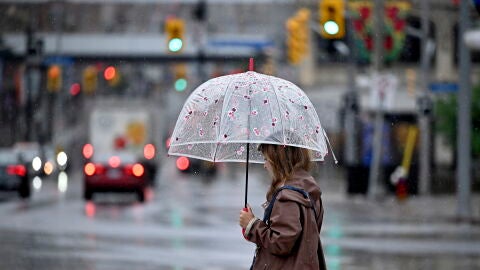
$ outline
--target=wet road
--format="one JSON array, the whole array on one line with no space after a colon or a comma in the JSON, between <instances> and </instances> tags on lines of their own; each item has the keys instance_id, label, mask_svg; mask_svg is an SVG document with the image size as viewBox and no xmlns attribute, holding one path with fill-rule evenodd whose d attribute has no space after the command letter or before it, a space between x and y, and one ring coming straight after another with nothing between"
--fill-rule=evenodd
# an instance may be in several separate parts
<instances>
[{"instance_id":1,"label":"wet road","mask_svg":"<svg viewBox=\"0 0 480 270\"><path fill-rule=\"evenodd\" d=\"M150 191L145 204L136 203L135 196L104 194L96 197L94 202L84 202L81 196L81 179L79 173L72 173L66 193L59 192L54 181L44 183L41 191L35 193L31 201L26 202L13 198L0 202L0 269L158 269L188 270L193 269L248 269L254 246L243 239L237 224L238 212L243 203L244 177L240 164L238 170L222 169L214 179L179 173L174 169L172 160L168 160L163 167L155 188ZM448 211L455 205L451 198L424 200L413 200L399 204L394 200L373 202L358 198L348 198L340 192L335 179L327 181L322 179L320 183L324 192L323 198L326 210L322 239L329 269L480 269L480 227L472 225L460 225L449 220ZM266 182L260 178L267 177L259 165L251 169L249 200L256 215L261 216Z\"/></svg>"}]
</instances>

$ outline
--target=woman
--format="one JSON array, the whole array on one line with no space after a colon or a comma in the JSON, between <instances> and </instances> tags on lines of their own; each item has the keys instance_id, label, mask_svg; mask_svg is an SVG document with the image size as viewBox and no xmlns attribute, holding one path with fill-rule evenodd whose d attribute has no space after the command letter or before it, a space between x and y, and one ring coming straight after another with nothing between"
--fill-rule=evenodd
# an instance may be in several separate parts
<instances>
[{"instance_id":1,"label":"woman","mask_svg":"<svg viewBox=\"0 0 480 270\"><path fill-rule=\"evenodd\" d=\"M272 179L271 185L266 195L267 201L265 215L263 220L256 218L250 208L248 211L240 211L239 223L244 230L244 237L257 245L256 252L252 266L252 270L277 269L286 269L291 270L300 269L304 270L311 269L326 269L323 252L319 236L323 218L323 209L320 189L313 178L308 172L311 166L310 150L301 148L281 145L263 144L259 148L265 159L264 167L269 173Z\"/></svg>"}]
</instances>

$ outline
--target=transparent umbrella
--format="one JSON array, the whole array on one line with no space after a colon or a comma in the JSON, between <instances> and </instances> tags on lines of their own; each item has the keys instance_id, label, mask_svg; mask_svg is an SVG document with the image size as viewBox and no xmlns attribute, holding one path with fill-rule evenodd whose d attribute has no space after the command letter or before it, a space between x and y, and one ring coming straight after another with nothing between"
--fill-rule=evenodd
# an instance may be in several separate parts
<instances>
[{"instance_id":1,"label":"transparent umbrella","mask_svg":"<svg viewBox=\"0 0 480 270\"><path fill-rule=\"evenodd\" d=\"M246 179L245 206L247 202L248 176L248 163L263 163L264 159L258 148L258 144L274 144L311 149L313 161L323 161L328 152L327 144L328 139L313 105L304 92L294 84L286 80L252 71L254 61L250 59L250 71L243 73L223 76L211 79L201 85L193 91L186 101L181 111L172 134L169 155L186 156L216 162L246 162Z\"/></svg>"}]
</instances>

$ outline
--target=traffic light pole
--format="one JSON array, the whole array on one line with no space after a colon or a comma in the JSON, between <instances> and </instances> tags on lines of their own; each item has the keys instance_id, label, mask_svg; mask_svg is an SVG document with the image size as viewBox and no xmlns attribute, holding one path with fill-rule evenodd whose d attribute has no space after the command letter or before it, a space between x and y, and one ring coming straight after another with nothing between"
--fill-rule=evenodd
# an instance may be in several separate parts
<instances>
[{"instance_id":1,"label":"traffic light pole","mask_svg":"<svg viewBox=\"0 0 480 270\"><path fill-rule=\"evenodd\" d=\"M345 153L346 165L351 170L358 165L358 154L357 139L358 133L357 129L358 123L358 114L359 108L358 101L358 97L355 79L356 77L356 51L353 33L353 23L348 13L345 19L349 30L347 30L346 35L347 44L349 48L349 64L347 70L348 86L348 90L345 101L345 134Z\"/></svg>"},{"instance_id":2,"label":"traffic light pole","mask_svg":"<svg viewBox=\"0 0 480 270\"><path fill-rule=\"evenodd\" d=\"M40 131L35 128L34 123L34 117L35 106L38 106L39 96L41 97L40 83L41 79L40 80L41 59L43 51L43 40L35 38L33 28L34 27L30 26L26 30L26 34L25 75L25 81L26 85L25 89L26 93L25 108L24 107L25 122L23 126L26 130L22 130L23 140L28 141L32 141L38 137Z\"/></svg>"},{"instance_id":3,"label":"traffic light pole","mask_svg":"<svg viewBox=\"0 0 480 270\"><path fill-rule=\"evenodd\" d=\"M205 50L207 42L207 28L206 21L208 13L208 5L206 1L200 0L196 5L195 10L194 8L193 16L197 22L197 28L194 34L194 39L193 41L200 45L197 54L197 70L198 76L201 82L206 81L207 79L207 75L205 69Z\"/></svg>"},{"instance_id":4,"label":"traffic light pole","mask_svg":"<svg viewBox=\"0 0 480 270\"><path fill-rule=\"evenodd\" d=\"M368 196L371 198L375 198L380 195L379 179L383 179L383 175L381 172L381 164L382 156L384 116L384 105L383 107L384 99L384 95L379 97L379 103L375 113L374 132L372 145L373 155L370 167L369 177ZM384 25L383 20L384 9L383 0L374 0L374 34L373 67L373 73L379 74L381 72L383 64L383 29Z\"/></svg>"},{"instance_id":5,"label":"traffic light pole","mask_svg":"<svg viewBox=\"0 0 480 270\"><path fill-rule=\"evenodd\" d=\"M422 37L421 50L422 48L421 57L421 71L422 91L417 100L420 135L420 153L419 184L419 190L420 194L430 194L431 176L431 119L432 103L428 93L428 87L430 79L430 58L428 45L430 28L429 13L429 0L423 0L421 3L421 21Z\"/></svg>"}]
</instances>

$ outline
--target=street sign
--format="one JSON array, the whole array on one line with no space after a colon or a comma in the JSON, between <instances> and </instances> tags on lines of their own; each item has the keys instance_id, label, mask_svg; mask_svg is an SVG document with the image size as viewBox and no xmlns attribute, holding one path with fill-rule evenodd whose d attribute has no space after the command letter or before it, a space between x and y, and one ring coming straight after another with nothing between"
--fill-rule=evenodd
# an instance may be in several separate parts
<instances>
[{"instance_id":1,"label":"street sign","mask_svg":"<svg viewBox=\"0 0 480 270\"><path fill-rule=\"evenodd\" d=\"M208 42L209 47L210 46L217 47L225 47L229 46L236 47L251 47L260 50L266 47L271 47L274 45L273 41L267 40L213 40Z\"/></svg>"},{"instance_id":2,"label":"street sign","mask_svg":"<svg viewBox=\"0 0 480 270\"><path fill-rule=\"evenodd\" d=\"M445 93L452 92L457 92L458 90L458 84L453 82L437 82L433 83L430 83L429 86L430 91L439 93L441 92Z\"/></svg>"},{"instance_id":3,"label":"street sign","mask_svg":"<svg viewBox=\"0 0 480 270\"><path fill-rule=\"evenodd\" d=\"M371 106L374 108L383 110L388 109L392 109L394 104L395 94L397 90L398 84L398 80L396 76L392 74L386 73L388 74L376 74L372 75L372 86L371 90L370 97Z\"/></svg>"},{"instance_id":4,"label":"street sign","mask_svg":"<svg viewBox=\"0 0 480 270\"><path fill-rule=\"evenodd\" d=\"M72 57L60 56L49 56L51 57L46 57L43 62L45 64L49 66L53 65L57 65L66 66L71 65L74 63L74 59Z\"/></svg>"}]
</instances>

